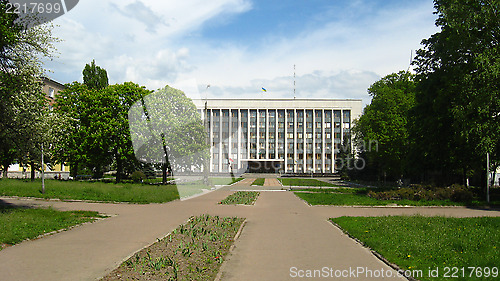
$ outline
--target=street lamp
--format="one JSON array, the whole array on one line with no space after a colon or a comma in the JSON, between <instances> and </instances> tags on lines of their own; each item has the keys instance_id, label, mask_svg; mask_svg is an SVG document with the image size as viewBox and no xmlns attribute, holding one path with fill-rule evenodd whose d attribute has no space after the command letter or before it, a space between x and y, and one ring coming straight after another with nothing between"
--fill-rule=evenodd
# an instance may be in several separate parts
<instances>
[{"instance_id":1,"label":"street lamp","mask_svg":"<svg viewBox=\"0 0 500 281\"><path fill-rule=\"evenodd\" d=\"M41 171L42 187L42 194L46 193L45 192L45 188L44 175L44 153L43 142L41 145Z\"/></svg>"}]
</instances>

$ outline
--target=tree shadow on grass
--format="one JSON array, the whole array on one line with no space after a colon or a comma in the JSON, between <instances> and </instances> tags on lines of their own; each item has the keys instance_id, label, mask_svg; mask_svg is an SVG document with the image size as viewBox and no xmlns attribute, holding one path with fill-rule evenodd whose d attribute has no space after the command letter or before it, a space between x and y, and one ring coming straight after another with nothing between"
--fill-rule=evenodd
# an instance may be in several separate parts
<instances>
[{"instance_id":1,"label":"tree shadow on grass","mask_svg":"<svg viewBox=\"0 0 500 281\"><path fill-rule=\"evenodd\" d=\"M40 207L35 205L36 204L31 204L23 202L19 202L15 203L10 202L0 199L0 214L4 213L8 213L15 209L35 209Z\"/></svg>"}]
</instances>

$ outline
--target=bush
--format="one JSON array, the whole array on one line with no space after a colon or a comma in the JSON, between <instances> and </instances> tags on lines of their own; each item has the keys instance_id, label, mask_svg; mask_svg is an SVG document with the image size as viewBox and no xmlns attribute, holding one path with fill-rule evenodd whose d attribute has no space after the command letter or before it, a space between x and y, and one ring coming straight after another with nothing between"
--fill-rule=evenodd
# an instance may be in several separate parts
<instances>
[{"instance_id":1,"label":"bush","mask_svg":"<svg viewBox=\"0 0 500 281\"><path fill-rule=\"evenodd\" d=\"M473 192L469 189L463 186L457 185L455 184L450 187L452 190L451 200L455 201L456 202L470 202L472 201L474 196Z\"/></svg>"},{"instance_id":2,"label":"bush","mask_svg":"<svg viewBox=\"0 0 500 281\"><path fill-rule=\"evenodd\" d=\"M415 201L424 200L451 200L457 202L471 202L474 196L473 192L469 189L463 186L455 184L449 187L440 188L434 187L424 187L420 186L416 187L408 187L387 191L373 191L368 192L367 196L380 200L411 200Z\"/></svg>"},{"instance_id":3,"label":"bush","mask_svg":"<svg viewBox=\"0 0 500 281\"><path fill-rule=\"evenodd\" d=\"M131 176L132 180L136 183L142 182L145 178L146 180L146 175L141 171L137 171L133 172Z\"/></svg>"},{"instance_id":4,"label":"bush","mask_svg":"<svg viewBox=\"0 0 500 281\"><path fill-rule=\"evenodd\" d=\"M150 165L145 165L143 169L142 170L144 174L145 174L148 179L152 179L156 178L156 172L152 166Z\"/></svg>"}]
</instances>

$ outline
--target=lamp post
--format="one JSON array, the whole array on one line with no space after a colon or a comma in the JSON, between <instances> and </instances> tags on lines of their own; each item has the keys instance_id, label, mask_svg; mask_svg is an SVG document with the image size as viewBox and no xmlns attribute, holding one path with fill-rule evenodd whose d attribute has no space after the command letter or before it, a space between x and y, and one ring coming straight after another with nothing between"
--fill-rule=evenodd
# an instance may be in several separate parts
<instances>
[{"instance_id":1,"label":"lamp post","mask_svg":"<svg viewBox=\"0 0 500 281\"><path fill-rule=\"evenodd\" d=\"M41 171L42 187L42 194L46 193L45 192L44 174L44 153L43 142L41 145Z\"/></svg>"},{"instance_id":2,"label":"lamp post","mask_svg":"<svg viewBox=\"0 0 500 281\"><path fill-rule=\"evenodd\" d=\"M203 164L204 162L203 175L203 180L204 184L208 186L210 184L209 181L209 177L210 161L209 159L211 156L209 138L210 131L208 125L208 112L207 97L205 98L204 115L205 115L203 119L204 127L206 131L205 134L205 143L208 148L209 152L209 154L207 158L205 154ZM207 86L207 90L208 88L210 86Z\"/></svg>"}]
</instances>

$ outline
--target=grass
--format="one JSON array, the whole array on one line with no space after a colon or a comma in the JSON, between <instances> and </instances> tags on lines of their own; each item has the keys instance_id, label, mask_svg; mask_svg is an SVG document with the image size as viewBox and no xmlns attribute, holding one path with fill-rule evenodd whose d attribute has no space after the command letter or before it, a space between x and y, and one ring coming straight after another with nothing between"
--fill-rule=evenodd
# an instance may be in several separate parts
<instances>
[{"instance_id":1,"label":"grass","mask_svg":"<svg viewBox=\"0 0 500 281\"><path fill-rule=\"evenodd\" d=\"M30 181L14 179L2 179L0 182L0 196L13 196L43 198L47 199L52 198L57 198L63 200L84 200L106 202L125 202L145 204L146 203L162 203L171 201L179 198L179 194L175 185L165 186L154 186L143 184L124 183L120 184L97 182L45 180L45 194L41 194L41 180Z\"/></svg>"},{"instance_id":2,"label":"grass","mask_svg":"<svg viewBox=\"0 0 500 281\"><path fill-rule=\"evenodd\" d=\"M230 185L243 179L244 178L210 178L211 183L214 185Z\"/></svg>"},{"instance_id":3,"label":"grass","mask_svg":"<svg viewBox=\"0 0 500 281\"><path fill-rule=\"evenodd\" d=\"M372 198L362 194L350 193L317 192L316 192L295 192L295 195L312 205L328 205L351 206L376 206L399 205L406 206L404 205L413 206L450 206L465 205L465 203L454 202L449 200L433 200L429 201L423 200L418 201L406 200L380 200Z\"/></svg>"},{"instance_id":4,"label":"grass","mask_svg":"<svg viewBox=\"0 0 500 281\"><path fill-rule=\"evenodd\" d=\"M263 186L265 182L265 179L263 178L259 178L255 180L252 184L252 185Z\"/></svg>"},{"instance_id":5,"label":"grass","mask_svg":"<svg viewBox=\"0 0 500 281\"><path fill-rule=\"evenodd\" d=\"M485 280L487 271L491 274L491 269L497 267L497 277L500 263L500 217L460 218L428 217L418 216L392 216L390 217L343 217L330 219L351 235L359 239L368 247L374 250L404 270L417 271L422 270L424 274L416 279L423 280L449 280L455 270L449 270L449 278L445 278L446 268L458 267L457 277L452 280ZM439 268L439 278L429 278L428 268L433 269ZM473 271L467 267L479 267L481 272ZM482 278L478 276L482 272Z\"/></svg>"},{"instance_id":6,"label":"grass","mask_svg":"<svg viewBox=\"0 0 500 281\"><path fill-rule=\"evenodd\" d=\"M321 181L314 179L293 178L281 178L278 180L280 180L283 186L305 186L326 187L337 187L339 186L331 183Z\"/></svg>"},{"instance_id":7,"label":"grass","mask_svg":"<svg viewBox=\"0 0 500 281\"><path fill-rule=\"evenodd\" d=\"M212 188L212 186L208 186L203 184L203 180L197 180L193 181L182 183L177 184L177 189L179 193L179 198L184 198L192 196L203 192L203 189L207 190ZM239 181L243 179L241 178L210 178L211 185L229 185Z\"/></svg>"},{"instance_id":8,"label":"grass","mask_svg":"<svg viewBox=\"0 0 500 281\"><path fill-rule=\"evenodd\" d=\"M253 205L257 199L260 193L259 192L251 191L238 191L230 195L220 202L220 204L229 205L236 205L240 204L247 205Z\"/></svg>"},{"instance_id":9,"label":"grass","mask_svg":"<svg viewBox=\"0 0 500 281\"><path fill-rule=\"evenodd\" d=\"M236 235L244 220L240 218L203 215L189 219L187 223L180 226L167 236L149 247L138 252L116 269L101 280L117 280L214 280L220 267L228 253Z\"/></svg>"},{"instance_id":10,"label":"grass","mask_svg":"<svg viewBox=\"0 0 500 281\"><path fill-rule=\"evenodd\" d=\"M152 178L144 179L143 183L154 184L158 184L163 182L163 178L159 177L155 178ZM175 178L167 177L167 181L173 180Z\"/></svg>"},{"instance_id":11,"label":"grass","mask_svg":"<svg viewBox=\"0 0 500 281\"><path fill-rule=\"evenodd\" d=\"M28 239L32 239L44 234L59 230L66 229L72 226L91 221L102 217L97 212L87 211L58 211L53 209L29 208L17 208L6 206L0 206L0 235L0 245L13 245Z\"/></svg>"},{"instance_id":12,"label":"grass","mask_svg":"<svg viewBox=\"0 0 500 281\"><path fill-rule=\"evenodd\" d=\"M410 206L480 206L489 205L485 202L477 199L471 201L461 202L457 202L449 199L435 200L427 200L423 199L419 200L402 199L382 200L367 196L370 192L384 192L394 189L386 188L329 188L319 189L312 188L308 189L295 189L295 195L312 205L329 205L352 206L385 206L389 205ZM498 204L498 201L492 201L492 205Z\"/></svg>"}]
</instances>

